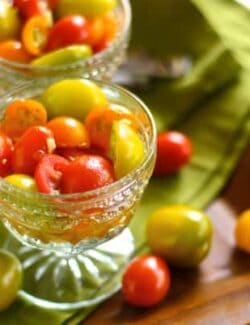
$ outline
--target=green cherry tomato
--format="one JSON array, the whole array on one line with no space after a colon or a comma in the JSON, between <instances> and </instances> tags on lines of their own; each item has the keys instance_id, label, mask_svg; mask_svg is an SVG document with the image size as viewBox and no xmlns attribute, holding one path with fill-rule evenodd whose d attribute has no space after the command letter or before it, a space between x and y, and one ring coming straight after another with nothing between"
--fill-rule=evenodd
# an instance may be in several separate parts
<instances>
[{"instance_id":1,"label":"green cherry tomato","mask_svg":"<svg viewBox=\"0 0 250 325\"><path fill-rule=\"evenodd\" d=\"M4 1L0 1L0 41L8 40L9 39L13 39L17 38L19 31L20 26L20 22L18 16L17 10L11 6L8 2Z\"/></svg>"},{"instance_id":2,"label":"green cherry tomato","mask_svg":"<svg viewBox=\"0 0 250 325\"><path fill-rule=\"evenodd\" d=\"M147 237L149 245L154 253L164 256L170 264L185 267L191 267L197 265L207 255L210 248L212 233L212 227L210 219L202 212L185 205L170 205L156 210L149 218L147 224Z\"/></svg>"},{"instance_id":3,"label":"green cherry tomato","mask_svg":"<svg viewBox=\"0 0 250 325\"><path fill-rule=\"evenodd\" d=\"M16 298L19 288L20 290L22 279L22 269L21 264L17 258L9 252L0 249L0 307L0 311L8 308Z\"/></svg>"},{"instance_id":4,"label":"green cherry tomato","mask_svg":"<svg viewBox=\"0 0 250 325\"><path fill-rule=\"evenodd\" d=\"M71 79L67 80L63 80L53 84L45 90L42 95L41 100L47 110L49 118L60 116L70 116L79 120L83 121L88 113L95 107L101 106L99 107L107 106L107 100L101 88L100 88L93 82L88 80L80 79Z\"/></svg>"},{"instance_id":5,"label":"green cherry tomato","mask_svg":"<svg viewBox=\"0 0 250 325\"><path fill-rule=\"evenodd\" d=\"M57 66L70 64L78 62L83 60L91 56L92 54L92 50L90 46L86 45L73 45L75 46L70 46L65 48L53 51L42 56L36 59L31 62L31 65L36 66Z\"/></svg>"},{"instance_id":6,"label":"green cherry tomato","mask_svg":"<svg viewBox=\"0 0 250 325\"><path fill-rule=\"evenodd\" d=\"M58 17L69 16L67 15L77 14L92 18L98 16L105 14L105 13L114 9L117 3L117 0L90 0L92 1L84 0L60 0L56 8L56 14Z\"/></svg>"},{"instance_id":7,"label":"green cherry tomato","mask_svg":"<svg viewBox=\"0 0 250 325\"><path fill-rule=\"evenodd\" d=\"M37 192L37 189L36 184L34 178L24 174L13 174L4 178L5 181L11 184L24 190L30 191L33 192Z\"/></svg>"}]
</instances>

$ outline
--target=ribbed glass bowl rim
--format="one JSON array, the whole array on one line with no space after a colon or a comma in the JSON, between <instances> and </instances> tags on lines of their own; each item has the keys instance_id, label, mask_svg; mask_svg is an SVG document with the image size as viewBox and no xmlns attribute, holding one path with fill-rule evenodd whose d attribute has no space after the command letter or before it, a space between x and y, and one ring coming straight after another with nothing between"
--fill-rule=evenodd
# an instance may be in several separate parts
<instances>
[{"instance_id":1,"label":"ribbed glass bowl rim","mask_svg":"<svg viewBox=\"0 0 250 325\"><path fill-rule=\"evenodd\" d=\"M7 182L2 178L0 178L0 197L1 195L1 191L10 192L15 196L21 195L26 197L26 199L39 198L51 202L51 199L58 199L63 204L78 204L76 200L86 199L85 203L89 203L93 201L105 199L106 197L122 190L129 189L136 181L136 176L140 175L143 171L147 170L147 167L154 158L156 151L156 137L157 133L154 119L149 109L140 98L128 90L111 82L105 81L101 81L93 79L90 79L101 87L108 87L133 100L147 116L150 124L149 126L152 132L152 136L149 140L145 153L145 158L138 167L133 170L128 174L120 179L110 184L97 189L80 193L68 194L47 194L25 191ZM17 92L34 86L34 83L40 85L40 81L30 81L21 83L17 86L12 87L2 98L4 100L8 97ZM78 203L82 203L79 200ZM59 205L60 203L54 203Z\"/></svg>"},{"instance_id":2,"label":"ribbed glass bowl rim","mask_svg":"<svg viewBox=\"0 0 250 325\"><path fill-rule=\"evenodd\" d=\"M130 1L128 0L118 0L124 14L124 22L116 38L113 43L104 50L99 53L95 54L94 55L79 62L63 65L53 67L49 66L33 66L29 64L18 63L0 57L0 64L4 65L10 68L33 71L34 72L62 72L69 69L88 68L92 66L97 62L104 62L116 49L120 47L128 35L129 33L131 22L132 17Z\"/></svg>"}]
</instances>

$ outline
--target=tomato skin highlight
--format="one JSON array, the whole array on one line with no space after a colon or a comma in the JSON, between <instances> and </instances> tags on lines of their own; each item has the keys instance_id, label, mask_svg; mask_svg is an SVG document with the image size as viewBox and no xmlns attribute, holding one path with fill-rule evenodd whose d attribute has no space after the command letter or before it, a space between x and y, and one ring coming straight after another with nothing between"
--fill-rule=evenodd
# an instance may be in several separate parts
<instances>
[{"instance_id":1,"label":"tomato skin highlight","mask_svg":"<svg viewBox=\"0 0 250 325\"><path fill-rule=\"evenodd\" d=\"M87 44L87 40L89 36L89 23L85 17L77 15L72 16L68 16L59 20L55 24L52 28L49 35L47 49L51 51L71 45L76 44Z\"/></svg>"},{"instance_id":2,"label":"tomato skin highlight","mask_svg":"<svg viewBox=\"0 0 250 325\"><path fill-rule=\"evenodd\" d=\"M58 117L51 120L47 123L47 127L53 132L55 139L57 147L81 147L85 148L89 147L89 138L88 133L83 123L82 123L76 119L69 117L65 117L61 116L63 117Z\"/></svg>"},{"instance_id":3,"label":"tomato skin highlight","mask_svg":"<svg viewBox=\"0 0 250 325\"><path fill-rule=\"evenodd\" d=\"M188 137L183 134L179 132L173 131L169 131L158 134L157 143L157 154L156 163L154 171L154 176L162 176L171 174L176 172L182 167L187 164L190 159L192 151L192 144Z\"/></svg>"},{"instance_id":4,"label":"tomato skin highlight","mask_svg":"<svg viewBox=\"0 0 250 325\"><path fill-rule=\"evenodd\" d=\"M1 57L7 60L16 62L21 63L28 63L32 60L32 56L28 53L21 42L14 40L9 40L0 43L0 57Z\"/></svg>"},{"instance_id":5,"label":"tomato skin highlight","mask_svg":"<svg viewBox=\"0 0 250 325\"><path fill-rule=\"evenodd\" d=\"M114 180L114 173L112 164L106 159L100 156L94 155L83 155L70 163L65 169L62 176L61 183L60 187L61 193L75 193L88 191L96 189L112 183Z\"/></svg>"},{"instance_id":6,"label":"tomato skin highlight","mask_svg":"<svg viewBox=\"0 0 250 325\"><path fill-rule=\"evenodd\" d=\"M1 130L13 139L15 140L21 136L26 130L32 126L41 126L46 124L47 120L47 112L44 106L39 102L32 99L23 99L14 101L8 105L5 111L3 120L1 124Z\"/></svg>"},{"instance_id":7,"label":"tomato skin highlight","mask_svg":"<svg viewBox=\"0 0 250 325\"><path fill-rule=\"evenodd\" d=\"M45 154L52 153L56 147L55 140L51 131L45 127L39 126L35 126L28 129L19 139L16 143L14 150L12 154L12 168L15 173L20 173L29 175L33 176L35 169L37 163Z\"/></svg>"},{"instance_id":8,"label":"tomato skin highlight","mask_svg":"<svg viewBox=\"0 0 250 325\"><path fill-rule=\"evenodd\" d=\"M150 307L155 305L159 303L164 299L168 292L170 287L170 274L169 269L166 263L162 258L155 255L144 255L134 259L128 266L123 276L122 285L122 292L124 297L127 302L133 305L141 307Z\"/></svg>"},{"instance_id":9,"label":"tomato skin highlight","mask_svg":"<svg viewBox=\"0 0 250 325\"><path fill-rule=\"evenodd\" d=\"M69 164L68 160L58 155L52 154L48 154L44 156L43 156L36 166L34 177L35 177L36 183L38 189L41 193L50 194L55 194L58 190L63 171L64 171L65 167Z\"/></svg>"},{"instance_id":10,"label":"tomato skin highlight","mask_svg":"<svg viewBox=\"0 0 250 325\"><path fill-rule=\"evenodd\" d=\"M0 177L4 177L10 174L11 172L11 156L14 149L14 147L12 141L8 136L1 132L0 133Z\"/></svg>"}]
</instances>

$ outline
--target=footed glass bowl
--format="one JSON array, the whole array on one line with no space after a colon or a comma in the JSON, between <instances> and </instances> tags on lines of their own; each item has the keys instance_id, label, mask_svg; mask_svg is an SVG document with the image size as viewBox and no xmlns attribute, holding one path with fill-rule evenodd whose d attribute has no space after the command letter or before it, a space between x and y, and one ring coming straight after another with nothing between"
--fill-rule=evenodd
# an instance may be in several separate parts
<instances>
[{"instance_id":1,"label":"footed glass bowl","mask_svg":"<svg viewBox=\"0 0 250 325\"><path fill-rule=\"evenodd\" d=\"M145 157L142 163L134 170L124 177L110 185L88 192L66 195L48 195L24 191L0 179L0 214L6 228L5 235L0 236L0 246L15 252L22 262L24 270L24 286L21 294L34 303L44 307L62 309L74 308L86 306L99 302L118 289L117 282L110 280L115 276L116 272L124 267L133 253L133 238L127 226L135 211L137 205L151 176L155 160L155 153L156 131L153 119L147 107L135 96L129 92L115 85L98 81L97 83L103 90L110 103L123 105L133 113L139 125L138 131L145 145ZM15 99L39 96L42 92L52 81L46 80L29 82L8 92L1 99L0 108L1 114L9 102Z\"/></svg>"},{"instance_id":2,"label":"footed glass bowl","mask_svg":"<svg viewBox=\"0 0 250 325\"><path fill-rule=\"evenodd\" d=\"M0 94L9 87L22 82L35 79L48 78L54 78L54 80L67 76L68 77L78 77L100 79L110 79L110 78L118 67L122 62L127 48L130 34L131 18L131 9L129 0L117 0L117 6L114 10L118 20L118 31L115 39L108 48L90 57L76 63L50 67L43 66L37 67L32 66L29 64L22 64L7 60L0 57Z\"/></svg>"}]
</instances>

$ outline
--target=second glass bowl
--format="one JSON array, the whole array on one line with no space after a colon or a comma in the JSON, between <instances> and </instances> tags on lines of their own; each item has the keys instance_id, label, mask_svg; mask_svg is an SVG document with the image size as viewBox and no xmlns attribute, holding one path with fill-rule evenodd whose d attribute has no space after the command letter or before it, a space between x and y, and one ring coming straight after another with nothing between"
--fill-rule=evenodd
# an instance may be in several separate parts
<instances>
[{"instance_id":1,"label":"second glass bowl","mask_svg":"<svg viewBox=\"0 0 250 325\"><path fill-rule=\"evenodd\" d=\"M28 64L22 64L7 60L0 57L0 93L9 87L22 82L35 79L47 78L51 78L55 80L66 76L69 77L78 77L100 79L109 79L113 74L117 68L122 63L127 48L130 34L131 18L131 9L129 0L118 0L115 11L118 21L118 29L116 37L112 44L102 51L84 60L70 64L51 67L42 66L40 67L35 67Z\"/></svg>"}]
</instances>

